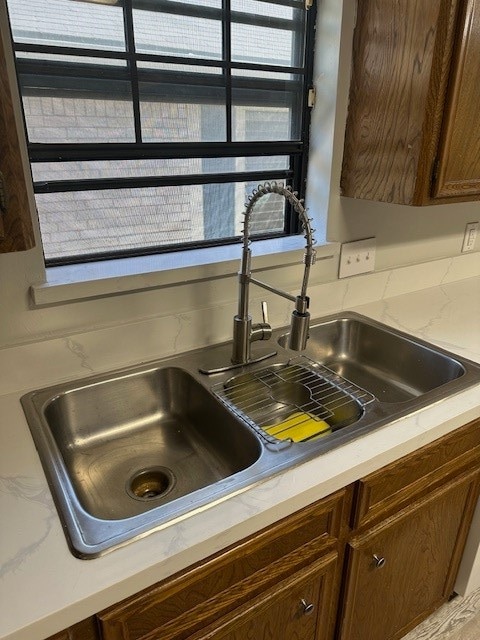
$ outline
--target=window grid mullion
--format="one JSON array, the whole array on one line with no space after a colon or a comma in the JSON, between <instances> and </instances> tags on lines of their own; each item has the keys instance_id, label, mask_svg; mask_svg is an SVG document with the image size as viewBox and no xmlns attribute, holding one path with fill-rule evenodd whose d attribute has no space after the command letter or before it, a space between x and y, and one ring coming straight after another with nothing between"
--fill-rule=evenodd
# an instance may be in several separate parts
<instances>
[{"instance_id":1,"label":"window grid mullion","mask_svg":"<svg viewBox=\"0 0 480 640\"><path fill-rule=\"evenodd\" d=\"M182 175L150 176L132 178L119 177L113 178L105 178L66 180L54 180L34 182L34 193L58 193L103 190L115 190L120 189L177 186L217 184L254 181L254 182L280 179L289 179L292 172L288 169L272 169L268 170L221 173L209 173Z\"/></svg>"},{"instance_id":2,"label":"window grid mullion","mask_svg":"<svg viewBox=\"0 0 480 640\"><path fill-rule=\"evenodd\" d=\"M136 143L142 143L142 130L140 108L140 100L137 63L135 53L135 41L133 21L133 17L132 0L124 0L123 8L124 18L125 37L127 57L127 63L129 67L132 99L134 123L135 139Z\"/></svg>"},{"instance_id":3,"label":"window grid mullion","mask_svg":"<svg viewBox=\"0 0 480 640\"><path fill-rule=\"evenodd\" d=\"M232 109L232 80L231 57L231 0L222 0L223 12L222 30L223 46L223 57L226 65L224 71L225 82L226 118L226 138L227 142L232 142L232 130L233 126Z\"/></svg>"},{"instance_id":4,"label":"window grid mullion","mask_svg":"<svg viewBox=\"0 0 480 640\"><path fill-rule=\"evenodd\" d=\"M222 68L229 67L236 69L258 71L266 71L303 75L307 72L303 66L299 67L230 61L228 64L222 60L196 59L191 59L187 57L156 54L136 53L135 57L136 61L159 62L196 66L217 67ZM62 47L55 45L34 45L21 43L15 45L15 52L27 52L86 57L127 60L129 57L127 53L107 50L81 49L70 47ZM36 64L41 67L44 61L32 60L24 60L17 57L17 65L23 66L28 64L32 65Z\"/></svg>"}]
</instances>

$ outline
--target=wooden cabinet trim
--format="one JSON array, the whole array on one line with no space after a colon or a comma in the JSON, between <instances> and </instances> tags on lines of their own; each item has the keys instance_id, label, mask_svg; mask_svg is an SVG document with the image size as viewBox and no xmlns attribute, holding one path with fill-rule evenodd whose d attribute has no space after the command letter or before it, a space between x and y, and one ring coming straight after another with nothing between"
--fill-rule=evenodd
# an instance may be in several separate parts
<instances>
[{"instance_id":1,"label":"wooden cabinet trim","mask_svg":"<svg viewBox=\"0 0 480 640\"><path fill-rule=\"evenodd\" d=\"M476 0L466 0L463 4L457 35L455 56L450 75L450 82L444 117L444 124L440 140L438 159L438 170L434 187L434 197L442 197L480 195L480 123L476 135L472 127L473 118L478 118L478 85L480 81L480 75L477 70L480 51L480 2ZM471 174L467 179L460 177L466 170Z\"/></svg>"},{"instance_id":2,"label":"wooden cabinet trim","mask_svg":"<svg viewBox=\"0 0 480 640\"><path fill-rule=\"evenodd\" d=\"M353 521L353 527L363 529L384 518L394 511L435 488L463 470L480 463L480 419L477 419L426 446L363 478L358 482L357 505Z\"/></svg>"},{"instance_id":3,"label":"wooden cabinet trim","mask_svg":"<svg viewBox=\"0 0 480 640\"><path fill-rule=\"evenodd\" d=\"M100 640L97 624L96 617L92 616L62 631L47 639L49 640Z\"/></svg>"}]
</instances>

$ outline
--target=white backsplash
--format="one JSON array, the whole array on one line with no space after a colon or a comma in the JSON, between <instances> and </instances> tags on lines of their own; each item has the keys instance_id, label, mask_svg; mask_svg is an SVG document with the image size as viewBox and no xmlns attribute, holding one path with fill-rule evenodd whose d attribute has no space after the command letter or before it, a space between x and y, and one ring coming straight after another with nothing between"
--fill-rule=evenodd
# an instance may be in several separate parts
<instances>
[{"instance_id":1,"label":"white backsplash","mask_svg":"<svg viewBox=\"0 0 480 640\"><path fill-rule=\"evenodd\" d=\"M168 356L231 339L232 319L236 311L236 302L226 302L220 305L158 316L152 316L135 322L107 327L4 349L0 351L2 362L0 370L0 394L38 387L39 367L46 385L72 378L84 377L90 374ZM313 286L309 290L312 319L365 304L389 300L389 307L394 309L394 297L405 293L423 290L474 276L480 275L480 253L438 260L423 264L363 275ZM292 308L291 303L276 296L268 296L270 319L274 327L288 325ZM251 299L251 313L256 315L263 291L251 290L259 297ZM390 316L389 321L395 323L395 318ZM423 327L420 317L418 327ZM384 312L379 308L379 317ZM157 296L163 296L160 289Z\"/></svg>"}]
</instances>

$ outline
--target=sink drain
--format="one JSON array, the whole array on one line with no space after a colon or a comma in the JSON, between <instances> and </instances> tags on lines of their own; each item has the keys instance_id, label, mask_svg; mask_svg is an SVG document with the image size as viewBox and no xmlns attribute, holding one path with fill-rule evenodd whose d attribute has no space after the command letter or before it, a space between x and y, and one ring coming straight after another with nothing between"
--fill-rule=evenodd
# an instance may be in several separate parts
<instances>
[{"instance_id":1,"label":"sink drain","mask_svg":"<svg viewBox=\"0 0 480 640\"><path fill-rule=\"evenodd\" d=\"M127 484L127 491L130 496L138 500L148 501L165 496L173 487L175 483L175 478L173 474L169 469L161 467L156 467L140 471L134 475Z\"/></svg>"}]
</instances>

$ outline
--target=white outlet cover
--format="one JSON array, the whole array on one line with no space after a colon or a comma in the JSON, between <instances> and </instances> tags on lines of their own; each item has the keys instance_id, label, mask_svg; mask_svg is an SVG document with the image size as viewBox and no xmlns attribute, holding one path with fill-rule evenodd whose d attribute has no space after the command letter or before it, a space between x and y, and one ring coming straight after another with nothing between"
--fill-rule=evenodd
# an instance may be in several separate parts
<instances>
[{"instance_id":1,"label":"white outlet cover","mask_svg":"<svg viewBox=\"0 0 480 640\"><path fill-rule=\"evenodd\" d=\"M478 221L476 222L467 223L465 228L464 237L461 251L464 252L472 251L474 248L477 236L478 228L479 224Z\"/></svg>"},{"instance_id":2,"label":"white outlet cover","mask_svg":"<svg viewBox=\"0 0 480 640\"><path fill-rule=\"evenodd\" d=\"M339 271L339 278L343 278L374 271L375 265L376 238L370 238L342 244L341 249Z\"/></svg>"}]
</instances>

